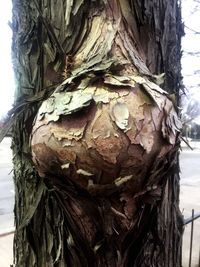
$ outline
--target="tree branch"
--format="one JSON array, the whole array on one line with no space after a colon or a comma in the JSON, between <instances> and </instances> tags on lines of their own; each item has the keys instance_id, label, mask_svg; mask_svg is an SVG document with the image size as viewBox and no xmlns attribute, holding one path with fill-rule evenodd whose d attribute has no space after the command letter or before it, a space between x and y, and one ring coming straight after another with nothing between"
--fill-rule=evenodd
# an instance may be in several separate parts
<instances>
[{"instance_id":1,"label":"tree branch","mask_svg":"<svg viewBox=\"0 0 200 267\"><path fill-rule=\"evenodd\" d=\"M184 27L196 34L200 34L200 32L195 30L191 28L186 25L184 25Z\"/></svg>"}]
</instances>

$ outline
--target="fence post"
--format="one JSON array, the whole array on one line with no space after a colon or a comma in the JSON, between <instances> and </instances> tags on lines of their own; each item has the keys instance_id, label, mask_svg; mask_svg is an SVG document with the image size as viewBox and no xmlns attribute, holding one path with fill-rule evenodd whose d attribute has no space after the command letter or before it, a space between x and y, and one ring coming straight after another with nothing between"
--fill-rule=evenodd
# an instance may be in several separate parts
<instances>
[{"instance_id":1,"label":"fence post","mask_svg":"<svg viewBox=\"0 0 200 267\"><path fill-rule=\"evenodd\" d=\"M192 215L191 230L190 244L190 248L189 261L189 267L191 267L192 257L192 253L193 241L193 237L194 223L194 209L192 209Z\"/></svg>"}]
</instances>

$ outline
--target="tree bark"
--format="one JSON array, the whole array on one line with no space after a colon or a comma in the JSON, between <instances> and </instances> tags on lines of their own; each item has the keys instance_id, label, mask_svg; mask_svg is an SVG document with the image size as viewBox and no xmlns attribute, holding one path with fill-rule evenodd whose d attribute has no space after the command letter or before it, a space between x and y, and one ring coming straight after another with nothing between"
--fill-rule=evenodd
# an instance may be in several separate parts
<instances>
[{"instance_id":1,"label":"tree bark","mask_svg":"<svg viewBox=\"0 0 200 267\"><path fill-rule=\"evenodd\" d=\"M164 89L170 93L177 105L181 80L180 71L180 39L182 34L180 8L177 1L157 0L147 1L115 0L105 1L79 1L57 0L53 1L19 0L13 0L13 52L14 68L17 82L16 95L16 108L15 112L18 119L13 128L14 178L16 195L15 200L15 218L16 230L14 244L14 259L16 266L39 267L84 266L108 266L113 267L128 266L181 267L181 257L182 217L179 210L179 188L178 141L159 161L158 157L145 177L146 181L137 193L137 203L133 226L116 238L117 234L109 234L115 230L109 228L112 218L109 213L110 205L108 194L113 194L113 188L106 189L103 193L103 197L95 192L89 192L73 182L65 179L63 175L58 178L58 173L51 172L39 175L32 161L30 142L34 120L42 101L46 99L55 91L76 90L83 80L87 84L87 78L95 82L108 74L123 76L133 74L150 82L161 84ZM87 237L92 235L91 230L98 232L93 248ZM81 230L85 228L87 232L84 237Z\"/></svg>"}]
</instances>

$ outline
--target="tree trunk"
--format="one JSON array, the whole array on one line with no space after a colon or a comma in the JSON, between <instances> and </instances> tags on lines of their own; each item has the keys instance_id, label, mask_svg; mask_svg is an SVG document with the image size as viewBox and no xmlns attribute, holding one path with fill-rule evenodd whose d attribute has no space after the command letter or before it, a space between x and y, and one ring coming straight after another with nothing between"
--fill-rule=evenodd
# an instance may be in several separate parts
<instances>
[{"instance_id":1,"label":"tree trunk","mask_svg":"<svg viewBox=\"0 0 200 267\"><path fill-rule=\"evenodd\" d=\"M180 39L182 34L180 8L177 0L169 1L165 0L157 1L109 0L103 1L69 0L13 0L13 53L14 67L17 83L15 112L17 119L13 128L14 178L16 195L15 200L15 218L16 230L14 244L14 259L16 266L39 267L61 266L80 267L108 266L113 267L130 266L181 267L181 255L182 219L179 209L179 191L178 142L179 122L170 97L177 105L180 86ZM74 95L79 90L94 88L104 90L100 103L94 100L96 95L92 91L92 98L87 101L81 97L76 105L67 109L72 119L72 129L67 126L67 141L71 140L70 133L74 128L73 121L83 122L75 114L80 114L90 122L93 106L104 106L101 111L104 115L112 104L111 95L121 93L122 97L128 95L127 99L114 110L110 120L115 122L116 132L112 135L123 141L119 147L113 140L114 149L105 150L113 142L109 139L99 157L93 156L95 166L87 157L87 151L83 154L88 163L84 165L81 158L73 164L73 172L67 173L62 170L67 168L62 155L58 153L62 137L49 146L45 136L56 127L63 130L62 125L68 123L68 112L60 104L66 96L73 102ZM133 157L138 153L138 161L143 162L137 175L135 168L120 168L116 163L116 148L126 153L125 144L132 141ZM131 114L132 107L127 104L129 100L135 107L139 101L143 102L141 125L142 139L133 138L133 123L130 130L125 114L127 110ZM92 175L83 169L89 165L95 173L94 178L98 177L101 168L101 179L105 182L99 183L89 180L87 185L83 177ZM67 148L64 152L78 155L82 149L74 151ZM135 98L129 95L130 87L135 89ZM167 96L156 84L157 83L171 94ZM104 124L100 119L98 131L106 125L107 119ZM122 195L127 204L126 208L122 209ZM114 115L120 113L123 105L122 116L113 119ZM153 124L153 118L147 119L154 112L156 117ZM159 131L150 130L154 123ZM74 173L74 168L79 171L82 178ZM149 146L150 135L155 142ZM102 149L103 142L95 148ZM115 103L120 103L117 95ZM54 109L49 103L54 101ZM88 131L84 128L85 137ZM126 157L126 164L130 158Z\"/></svg>"}]
</instances>

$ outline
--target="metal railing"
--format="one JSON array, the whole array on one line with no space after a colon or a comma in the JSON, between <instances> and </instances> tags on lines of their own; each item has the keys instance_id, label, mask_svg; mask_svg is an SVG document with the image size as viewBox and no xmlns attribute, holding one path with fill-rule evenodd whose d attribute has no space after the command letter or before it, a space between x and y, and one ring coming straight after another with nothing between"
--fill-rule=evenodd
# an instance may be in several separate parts
<instances>
[{"instance_id":1,"label":"metal railing","mask_svg":"<svg viewBox=\"0 0 200 267\"><path fill-rule=\"evenodd\" d=\"M190 224L191 224L190 237L189 255L189 258L188 267L192 267L192 259L193 247L194 231L194 224L195 220L199 219L200 217L200 213L196 213L195 215L194 210L193 208L192 211L192 216L188 218L187 217L184 221L184 226ZM200 248L199 251L199 256L198 265L194 266L196 267L200 267ZM200 229L199 230L200 232Z\"/></svg>"}]
</instances>

